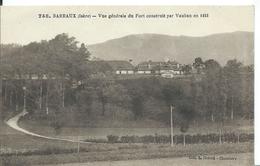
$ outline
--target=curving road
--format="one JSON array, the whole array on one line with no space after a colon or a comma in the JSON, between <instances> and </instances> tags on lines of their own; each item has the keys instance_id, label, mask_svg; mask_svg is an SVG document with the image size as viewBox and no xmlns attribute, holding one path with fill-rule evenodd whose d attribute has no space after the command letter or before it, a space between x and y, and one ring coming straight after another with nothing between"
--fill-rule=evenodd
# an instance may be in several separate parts
<instances>
[{"instance_id":1,"label":"curving road","mask_svg":"<svg viewBox=\"0 0 260 166\"><path fill-rule=\"evenodd\" d=\"M19 126L18 127L18 122L21 117L26 115L27 114L29 113L26 111L22 111L22 112L18 114L12 118L11 117L8 121L4 122L10 127L16 130L31 136L47 139L52 140L64 141L68 142L77 143L90 143L92 142L87 142L74 140L66 139L55 137L51 137L37 134L24 129Z\"/></svg>"}]
</instances>

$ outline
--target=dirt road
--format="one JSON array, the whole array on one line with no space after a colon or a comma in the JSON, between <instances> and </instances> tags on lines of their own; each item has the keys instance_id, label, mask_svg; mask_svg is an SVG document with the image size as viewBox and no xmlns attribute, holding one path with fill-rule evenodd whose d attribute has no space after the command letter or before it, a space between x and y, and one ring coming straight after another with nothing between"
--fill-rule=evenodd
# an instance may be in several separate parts
<instances>
[{"instance_id":1,"label":"dirt road","mask_svg":"<svg viewBox=\"0 0 260 166\"><path fill-rule=\"evenodd\" d=\"M74 140L67 139L55 137L51 137L37 134L29 131L22 128L18 125L18 122L21 117L26 115L29 112L23 111L22 112L18 114L12 118L11 118L7 121L5 123L12 128L16 130L31 136L47 139L51 140L55 140L71 142L76 143L89 143L91 142L86 142Z\"/></svg>"}]
</instances>

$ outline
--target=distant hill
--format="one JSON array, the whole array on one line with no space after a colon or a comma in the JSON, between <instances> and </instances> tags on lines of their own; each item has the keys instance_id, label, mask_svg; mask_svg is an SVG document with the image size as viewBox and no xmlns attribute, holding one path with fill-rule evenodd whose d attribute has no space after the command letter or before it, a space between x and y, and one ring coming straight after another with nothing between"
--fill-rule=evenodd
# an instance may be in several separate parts
<instances>
[{"instance_id":1,"label":"distant hill","mask_svg":"<svg viewBox=\"0 0 260 166\"><path fill-rule=\"evenodd\" d=\"M253 64L254 60L253 54L254 46L254 32L243 32L239 31L239 32L216 34L201 37L179 36L173 36L157 34L142 34L130 35L120 38L109 40L105 42L91 45L89 45L89 49L93 56L99 59L108 60L127 60L132 59L134 64L136 64L142 61L146 61L150 60L155 61L163 61L167 59L174 60L178 61L179 63L188 64L192 63L196 57L200 57L204 60L211 59L215 59L222 65L226 64L226 61L232 59L236 58L237 59L245 64Z\"/></svg>"}]
</instances>

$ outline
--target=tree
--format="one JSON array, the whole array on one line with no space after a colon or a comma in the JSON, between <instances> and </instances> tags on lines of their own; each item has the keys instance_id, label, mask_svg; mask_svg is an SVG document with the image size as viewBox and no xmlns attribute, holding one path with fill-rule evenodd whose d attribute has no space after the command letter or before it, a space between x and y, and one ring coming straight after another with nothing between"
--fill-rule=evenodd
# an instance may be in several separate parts
<instances>
[{"instance_id":1,"label":"tree","mask_svg":"<svg viewBox=\"0 0 260 166\"><path fill-rule=\"evenodd\" d=\"M205 61L205 68L206 78L204 84L204 94L206 97L206 107L210 114L211 120L212 122L215 121L215 117L217 113L219 98L218 96L219 90L220 77L221 67L218 62L212 59Z\"/></svg>"},{"instance_id":2,"label":"tree","mask_svg":"<svg viewBox=\"0 0 260 166\"><path fill-rule=\"evenodd\" d=\"M12 45L1 45L1 66L0 64L1 78L4 76L7 80L2 84L3 96L5 103L10 105L15 104L17 109L17 106L22 105L20 97L23 95L22 87L25 86L25 80L28 91L28 97L31 97L27 104L33 106L38 105L38 108L42 109L44 104L48 113L48 106L59 108L58 104L65 108L65 96L67 90L71 88L73 82L78 82L88 77L89 72L89 68L87 68L87 62L90 54L83 42L79 47L77 46L78 42L67 34L63 33L57 35L52 39L48 41L44 40L40 42L32 42L24 46ZM37 75L40 80L30 80L31 75Z\"/></svg>"},{"instance_id":3,"label":"tree","mask_svg":"<svg viewBox=\"0 0 260 166\"><path fill-rule=\"evenodd\" d=\"M91 106L93 102L94 98L94 89L92 88L87 88L79 91L77 91L76 96L76 101L78 110L82 111L88 114L89 115L90 115L92 110L91 111Z\"/></svg>"},{"instance_id":4,"label":"tree","mask_svg":"<svg viewBox=\"0 0 260 166\"><path fill-rule=\"evenodd\" d=\"M145 85L150 86L144 83L147 82L143 79L137 79L139 80L132 79L134 80L123 80L121 83L123 86L125 90L123 92L125 91L127 95L125 95L126 102L127 100L129 104L125 103L126 106L130 108L134 116L135 121L136 120L143 117L144 115L144 103L146 99L147 98L148 98L147 92L145 86Z\"/></svg>"},{"instance_id":5,"label":"tree","mask_svg":"<svg viewBox=\"0 0 260 166\"><path fill-rule=\"evenodd\" d=\"M106 111L106 106L108 103L112 103L113 104L121 107L125 107L125 106L129 100L129 96L127 94L127 90L121 85L115 82L114 78L107 76L102 73L99 73L96 77L91 79L91 81L90 86L94 87L97 97L98 101L101 103L102 107L102 114L100 115L104 116Z\"/></svg>"},{"instance_id":6,"label":"tree","mask_svg":"<svg viewBox=\"0 0 260 166\"><path fill-rule=\"evenodd\" d=\"M224 74L224 70L222 68L221 70L219 86L219 92L218 90L219 99L218 97L219 101L218 99L219 103L218 101L218 107L221 111L221 119L222 125L221 123L222 127L225 119L226 121L227 109L228 93L228 89L227 80Z\"/></svg>"},{"instance_id":7,"label":"tree","mask_svg":"<svg viewBox=\"0 0 260 166\"><path fill-rule=\"evenodd\" d=\"M205 107L206 107L206 101L205 94L203 92L203 81L199 80L198 82L195 77L191 77L191 81L190 86L191 88L190 93L191 91L191 96L193 108L196 113L196 114L201 115L198 117L202 117L205 118L207 116L206 111L207 111Z\"/></svg>"},{"instance_id":8,"label":"tree","mask_svg":"<svg viewBox=\"0 0 260 166\"><path fill-rule=\"evenodd\" d=\"M182 99L183 101L184 95L184 93L181 87L177 84L166 84L162 89L162 93L163 99L168 106L174 105L178 104Z\"/></svg>"},{"instance_id":9,"label":"tree","mask_svg":"<svg viewBox=\"0 0 260 166\"><path fill-rule=\"evenodd\" d=\"M198 71L196 72L200 74L202 72L204 64L201 58L200 57L196 57L198 58L195 58L195 62L193 64L194 68Z\"/></svg>"},{"instance_id":10,"label":"tree","mask_svg":"<svg viewBox=\"0 0 260 166\"><path fill-rule=\"evenodd\" d=\"M100 76L92 80L93 84L94 82L93 87L94 85L95 89L99 103L100 102L102 106L102 116L104 116L106 111L106 105L108 102L110 86L113 84L113 81L107 78L106 77L105 75L101 74Z\"/></svg>"},{"instance_id":11,"label":"tree","mask_svg":"<svg viewBox=\"0 0 260 166\"><path fill-rule=\"evenodd\" d=\"M138 118L142 118L144 114L144 104L145 96L141 88L134 88L130 90L128 90L128 94L130 95L131 101L130 99L131 104L131 108L134 115L134 119L137 120Z\"/></svg>"},{"instance_id":12,"label":"tree","mask_svg":"<svg viewBox=\"0 0 260 166\"><path fill-rule=\"evenodd\" d=\"M192 69L193 68L189 65L185 65L182 69L182 71L186 74L190 74Z\"/></svg>"},{"instance_id":13,"label":"tree","mask_svg":"<svg viewBox=\"0 0 260 166\"><path fill-rule=\"evenodd\" d=\"M228 103L228 107L230 110L230 119L233 120L234 118L234 107L235 105L239 105L239 97L241 93L239 90L241 89L240 70L241 66L242 68L242 63L238 62L235 58L234 60L229 60L225 66L224 69L224 74L223 72L226 82L228 91L227 92L228 97L229 99Z\"/></svg>"},{"instance_id":14,"label":"tree","mask_svg":"<svg viewBox=\"0 0 260 166\"><path fill-rule=\"evenodd\" d=\"M186 137L185 134L188 131L190 123L191 123L195 116L195 112L193 107L193 103L191 101L187 100L186 99L184 103L179 103L176 108L177 112L177 114L179 114L180 127L180 131L183 133L184 133L183 137L183 141L184 147L186 143L185 142L186 139L184 138Z\"/></svg>"},{"instance_id":15,"label":"tree","mask_svg":"<svg viewBox=\"0 0 260 166\"><path fill-rule=\"evenodd\" d=\"M199 65L203 64L202 58L198 57L196 58L195 59L195 66L199 66Z\"/></svg>"},{"instance_id":16,"label":"tree","mask_svg":"<svg viewBox=\"0 0 260 166\"><path fill-rule=\"evenodd\" d=\"M86 49L85 44L82 43L80 48L77 47L77 42L74 37L69 37L68 34L63 33L58 35L53 39L48 42L49 44L49 53L50 59L47 61L50 61L52 67L50 73L53 73L56 77L60 79L60 94L62 101L62 107L65 107L66 80L69 79L71 83L73 81L77 82L81 81L87 77L86 67L86 63L88 59L90 54L88 50Z\"/></svg>"},{"instance_id":17,"label":"tree","mask_svg":"<svg viewBox=\"0 0 260 166\"><path fill-rule=\"evenodd\" d=\"M81 56L84 60L84 57L87 61L90 55L91 55L87 48L86 47L84 43L82 43L79 49L79 56Z\"/></svg>"}]
</instances>

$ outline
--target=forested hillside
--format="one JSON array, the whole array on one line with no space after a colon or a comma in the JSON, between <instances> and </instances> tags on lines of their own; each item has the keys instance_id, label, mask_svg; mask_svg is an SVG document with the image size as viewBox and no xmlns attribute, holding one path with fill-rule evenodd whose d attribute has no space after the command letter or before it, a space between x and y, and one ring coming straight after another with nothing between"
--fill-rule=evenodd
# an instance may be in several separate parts
<instances>
[{"instance_id":1,"label":"forested hillside","mask_svg":"<svg viewBox=\"0 0 260 166\"><path fill-rule=\"evenodd\" d=\"M2 101L4 109L0 109L2 114L9 112L17 112L25 109L29 111L31 116L39 120L46 120L46 123L54 126L73 125L78 125L94 126L99 123L98 119L118 121L141 121L152 120L162 124L168 124L171 104L174 108L174 114L175 122L184 130L194 121L200 122L201 121L216 122L231 121L235 119L253 119L254 89L253 90L254 75L254 70L252 65L248 66L235 59L228 60L226 64L221 66L218 61L211 59L200 61L205 65L204 74L200 74L190 75L186 77L169 79L158 77L139 77L135 79L119 79L106 69L93 66L89 59L90 53L84 43L78 45L74 37L70 37L66 34L61 34L48 41L34 42L24 46L12 45L2 45L1 71L2 85ZM32 74L37 74L39 79L30 79ZM90 76L95 73L95 77Z\"/></svg>"}]
</instances>

